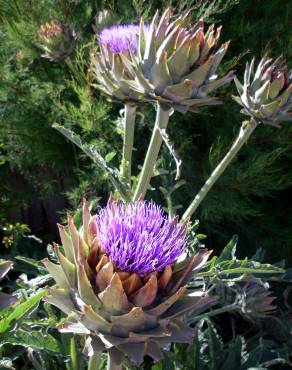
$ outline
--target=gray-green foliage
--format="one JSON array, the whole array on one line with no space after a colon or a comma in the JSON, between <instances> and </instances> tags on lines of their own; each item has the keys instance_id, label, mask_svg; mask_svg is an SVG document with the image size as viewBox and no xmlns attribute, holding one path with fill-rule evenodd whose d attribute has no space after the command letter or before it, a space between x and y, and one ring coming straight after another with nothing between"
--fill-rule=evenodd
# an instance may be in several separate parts
<instances>
[{"instance_id":1,"label":"gray-green foliage","mask_svg":"<svg viewBox=\"0 0 292 370\"><path fill-rule=\"evenodd\" d=\"M186 318L189 322L197 324L197 333L191 346L175 345L165 352L166 359L160 363L155 365L151 362L145 361L144 368L154 370L184 368L198 370L237 368L244 370L251 367L268 368L274 364L289 364L289 347L291 343L290 324L285 321L285 317L275 317L260 321L256 319L250 324L248 317L238 310L225 310L232 305L235 297L240 293L242 283L251 278L263 283L274 280L280 282L284 276L282 268L261 263L258 256L253 257L254 261L246 260L239 260L236 256L237 237L233 237L218 257L214 256L203 271L194 278L193 285L203 280L208 290L219 298L217 308L226 314L219 315L209 311L211 318L206 320L199 320L191 314ZM87 361L81 354L84 343L82 338L65 334L60 335L54 328L63 322L64 317L60 316L60 311L41 301L49 293L43 287L54 283L40 262L20 256L15 261L23 263L16 268L24 270L25 264L32 279L25 273L21 274L14 287L14 294L18 296L18 301L12 307L0 312L0 350L1 360L6 362L0 364L12 369L21 369L24 363L30 364L30 368L48 370L78 370L87 368ZM196 244L199 249L198 239L202 240L202 235L193 234L189 244ZM105 366L105 355L101 354L99 370L103 370ZM136 369L133 365L129 364L128 369ZM49 252L54 261L54 252ZM272 335L273 341L269 340Z\"/></svg>"}]
</instances>

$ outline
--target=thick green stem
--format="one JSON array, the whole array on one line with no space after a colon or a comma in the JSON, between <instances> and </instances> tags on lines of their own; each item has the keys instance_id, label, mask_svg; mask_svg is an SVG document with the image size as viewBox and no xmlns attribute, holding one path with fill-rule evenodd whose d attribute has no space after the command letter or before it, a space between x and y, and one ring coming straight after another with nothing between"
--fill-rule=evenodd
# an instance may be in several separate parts
<instances>
[{"instance_id":1,"label":"thick green stem","mask_svg":"<svg viewBox=\"0 0 292 370\"><path fill-rule=\"evenodd\" d=\"M100 362L101 354L99 353L94 353L89 359L88 366L88 370L98 370Z\"/></svg>"},{"instance_id":2,"label":"thick green stem","mask_svg":"<svg viewBox=\"0 0 292 370\"><path fill-rule=\"evenodd\" d=\"M133 199L134 201L145 195L152 176L154 168L160 149L163 140L161 134L160 130L163 130L167 128L168 123L171 110L164 110L158 103L157 108L156 119L152 134L151 140L149 145L143 166L135 192Z\"/></svg>"},{"instance_id":3,"label":"thick green stem","mask_svg":"<svg viewBox=\"0 0 292 370\"><path fill-rule=\"evenodd\" d=\"M112 360L109 354L108 355L107 366L107 370L122 370L122 365L115 365Z\"/></svg>"},{"instance_id":4,"label":"thick green stem","mask_svg":"<svg viewBox=\"0 0 292 370\"><path fill-rule=\"evenodd\" d=\"M135 118L136 114L136 106L129 104L125 104L125 121L124 130L123 151L122 156L121 173L122 179L126 180L130 187L131 181L131 171L132 153L134 141Z\"/></svg>"},{"instance_id":5,"label":"thick green stem","mask_svg":"<svg viewBox=\"0 0 292 370\"><path fill-rule=\"evenodd\" d=\"M72 336L70 340L70 356L71 360L72 370L78 370L78 362L76 349L76 345L74 336Z\"/></svg>"},{"instance_id":6,"label":"thick green stem","mask_svg":"<svg viewBox=\"0 0 292 370\"><path fill-rule=\"evenodd\" d=\"M192 216L199 206L207 194L222 174L242 147L246 142L258 124L254 121L252 119L249 123L244 122L236 139L231 148L226 155L212 173L199 192L195 197L186 211L182 217L182 221L184 221Z\"/></svg>"}]
</instances>

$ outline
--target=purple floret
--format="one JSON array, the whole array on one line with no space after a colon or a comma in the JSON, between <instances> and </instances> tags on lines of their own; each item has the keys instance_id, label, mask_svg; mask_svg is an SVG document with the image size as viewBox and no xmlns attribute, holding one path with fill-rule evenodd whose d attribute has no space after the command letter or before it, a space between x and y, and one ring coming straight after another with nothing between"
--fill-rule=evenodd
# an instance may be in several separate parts
<instances>
[{"instance_id":1,"label":"purple floret","mask_svg":"<svg viewBox=\"0 0 292 370\"><path fill-rule=\"evenodd\" d=\"M98 37L100 44L104 45L109 47L110 51L117 53L122 53L128 50L129 45L131 50L135 54L137 50L137 36L139 33L139 26L130 24L131 25L125 25L111 26L113 27L103 29Z\"/></svg>"},{"instance_id":2,"label":"purple floret","mask_svg":"<svg viewBox=\"0 0 292 370\"><path fill-rule=\"evenodd\" d=\"M185 249L186 241L186 237L185 226L178 224L176 219L170 219L163 211L161 207L152 202L139 201L128 204L114 201L109 201L108 205L99 212L96 216L99 242L104 251L119 270L129 272L134 272L140 275L162 270L167 266L173 264Z\"/></svg>"}]
</instances>

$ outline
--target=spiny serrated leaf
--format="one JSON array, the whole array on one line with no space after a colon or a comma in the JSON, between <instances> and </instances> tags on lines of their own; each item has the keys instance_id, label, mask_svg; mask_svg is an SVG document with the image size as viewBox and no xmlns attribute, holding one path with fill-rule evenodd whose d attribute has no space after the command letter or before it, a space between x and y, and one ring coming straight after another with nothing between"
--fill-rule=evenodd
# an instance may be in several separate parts
<instances>
[{"instance_id":1,"label":"spiny serrated leaf","mask_svg":"<svg viewBox=\"0 0 292 370\"><path fill-rule=\"evenodd\" d=\"M234 235L227 245L225 247L219 256L217 260L217 263L228 260L232 260L235 258L236 248L238 240L238 236L236 235Z\"/></svg>"},{"instance_id":2,"label":"spiny serrated leaf","mask_svg":"<svg viewBox=\"0 0 292 370\"><path fill-rule=\"evenodd\" d=\"M104 158L97 151L94 147L89 145L83 144L79 136L72 131L58 124L55 124L52 126L77 146L90 158L105 172L107 173L113 185L118 191L124 200L128 200L127 190L125 189L124 185L120 182L119 177L119 171L115 168L109 166Z\"/></svg>"},{"instance_id":3,"label":"spiny serrated leaf","mask_svg":"<svg viewBox=\"0 0 292 370\"><path fill-rule=\"evenodd\" d=\"M20 345L27 348L31 348L35 350L48 351L58 353L62 353L61 347L57 340L52 336L43 332L38 331L32 331L28 332L24 330L20 329L15 331L13 336L10 335L4 338L5 343L9 343L13 345Z\"/></svg>"},{"instance_id":4,"label":"spiny serrated leaf","mask_svg":"<svg viewBox=\"0 0 292 370\"><path fill-rule=\"evenodd\" d=\"M46 274L47 272L47 271L44 267L40 261L34 260L34 259L21 256L16 256L15 258L20 261L28 264L33 266L41 273Z\"/></svg>"},{"instance_id":5,"label":"spiny serrated leaf","mask_svg":"<svg viewBox=\"0 0 292 370\"><path fill-rule=\"evenodd\" d=\"M40 300L48 294L49 293L45 290L41 290L41 291L31 297L26 301L17 306L11 314L5 318L0 321L0 334L4 333L8 330L9 330L11 325L13 322L21 319L38 306Z\"/></svg>"}]
</instances>

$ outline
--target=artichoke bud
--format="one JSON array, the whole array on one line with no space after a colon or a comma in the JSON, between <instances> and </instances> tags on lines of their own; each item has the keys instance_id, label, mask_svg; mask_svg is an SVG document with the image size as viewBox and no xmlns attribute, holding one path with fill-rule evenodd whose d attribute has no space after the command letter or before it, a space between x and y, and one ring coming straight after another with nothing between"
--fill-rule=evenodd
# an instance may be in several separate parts
<instances>
[{"instance_id":1,"label":"artichoke bud","mask_svg":"<svg viewBox=\"0 0 292 370\"><path fill-rule=\"evenodd\" d=\"M139 25L116 26L103 30L99 36L99 44L101 50L105 48L111 52L122 56L119 64L118 75L112 65L114 58L109 58L104 52L96 53L93 59L100 60L105 67L103 71L108 77L107 82L98 69L94 70L96 78L99 83L99 87L114 99L139 103L159 101L167 109L173 108L183 112L190 110L195 112L198 106L220 104L219 100L207 95L233 79L233 70L218 80L216 73L218 67L227 50L229 43L222 45L217 52L214 52L220 35L220 27L216 29L213 24L205 33L203 21L199 21L192 27L188 27L189 20L188 13L173 19L172 12L168 7L160 17L157 11L149 26L145 25L142 17ZM179 85L179 93L170 96L169 91L175 91ZM115 89L110 88L113 84Z\"/></svg>"},{"instance_id":2,"label":"artichoke bud","mask_svg":"<svg viewBox=\"0 0 292 370\"><path fill-rule=\"evenodd\" d=\"M44 53L42 57L50 59L52 61L58 62L63 60L67 58L74 50L76 46L77 40L77 36L74 30L73 30L68 26L57 20L53 20L53 21L43 24L40 28L38 32L38 46L43 49Z\"/></svg>"},{"instance_id":3,"label":"artichoke bud","mask_svg":"<svg viewBox=\"0 0 292 370\"><path fill-rule=\"evenodd\" d=\"M137 364L143 363L144 356L151 356L156 362L164 358L161 349L172 342L189 343L195 332L182 321L184 314L189 311L199 314L216 303L216 299L207 295L203 290L198 289L194 292L186 289L186 285L206 262L211 252L204 248L190 258L177 263L177 258L186 250L186 224L179 224L177 218L172 219L165 215L160 207L151 202L147 203L142 200L127 204L110 199L107 206L99 211L97 215L91 216L87 201L83 207L83 227L78 231L72 218L68 218L68 227L59 226L63 252L55 245L55 250L60 264L51 263L47 258L43 262L56 283L55 287L49 289L50 294L46 299L68 316L59 326L60 332L70 332L87 336L84 353L90 356L97 352L108 351L114 362L118 364L125 356Z\"/></svg>"},{"instance_id":4,"label":"artichoke bud","mask_svg":"<svg viewBox=\"0 0 292 370\"><path fill-rule=\"evenodd\" d=\"M276 298L272 296L272 292L266 286L258 284L257 282L251 280L246 283L243 287L241 294L239 294L239 304L241 309L241 313L246 317L253 321L257 319L264 319L275 311L276 307L272 304L275 299Z\"/></svg>"},{"instance_id":5,"label":"artichoke bud","mask_svg":"<svg viewBox=\"0 0 292 370\"><path fill-rule=\"evenodd\" d=\"M258 65L255 72L254 70L255 59L252 59L251 64L247 63L244 75L244 81L242 85L235 77L235 82L239 96L233 97L243 108L241 112L252 117L255 121L274 126L279 127L282 121L292 121L292 71L288 72L288 69L283 58L281 57L274 61L264 56Z\"/></svg>"}]
</instances>

